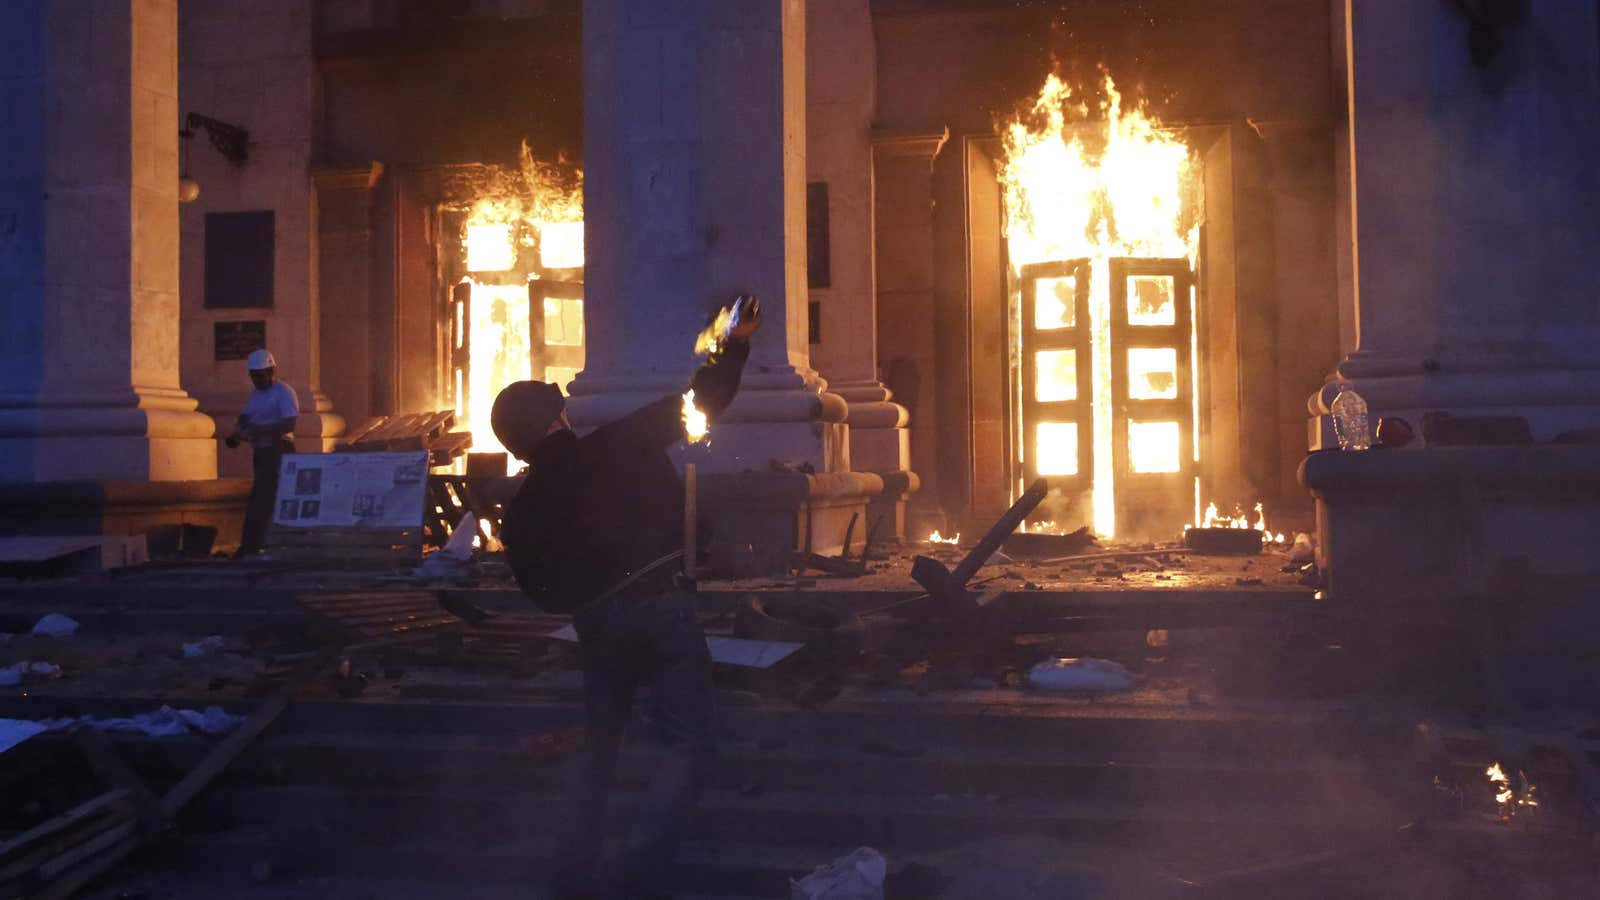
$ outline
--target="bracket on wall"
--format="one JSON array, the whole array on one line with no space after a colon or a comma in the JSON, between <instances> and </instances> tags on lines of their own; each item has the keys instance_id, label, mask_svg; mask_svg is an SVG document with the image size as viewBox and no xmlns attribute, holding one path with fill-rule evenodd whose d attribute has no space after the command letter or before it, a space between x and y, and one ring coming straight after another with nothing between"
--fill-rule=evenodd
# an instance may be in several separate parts
<instances>
[{"instance_id":1,"label":"bracket on wall","mask_svg":"<svg viewBox=\"0 0 1600 900\"><path fill-rule=\"evenodd\" d=\"M248 160L249 133L247 129L200 114L191 112L186 116L184 137L196 130L204 130L214 148L232 163L240 164Z\"/></svg>"}]
</instances>

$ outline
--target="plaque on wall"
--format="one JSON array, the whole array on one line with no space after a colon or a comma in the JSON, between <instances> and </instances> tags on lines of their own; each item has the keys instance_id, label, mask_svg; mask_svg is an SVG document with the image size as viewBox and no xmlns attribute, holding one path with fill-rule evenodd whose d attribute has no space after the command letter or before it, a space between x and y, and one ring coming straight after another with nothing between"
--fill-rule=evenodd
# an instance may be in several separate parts
<instances>
[{"instance_id":1,"label":"plaque on wall","mask_svg":"<svg viewBox=\"0 0 1600 900\"><path fill-rule=\"evenodd\" d=\"M251 352L266 347L266 322L261 320L214 322L214 361L223 361L246 360Z\"/></svg>"}]
</instances>

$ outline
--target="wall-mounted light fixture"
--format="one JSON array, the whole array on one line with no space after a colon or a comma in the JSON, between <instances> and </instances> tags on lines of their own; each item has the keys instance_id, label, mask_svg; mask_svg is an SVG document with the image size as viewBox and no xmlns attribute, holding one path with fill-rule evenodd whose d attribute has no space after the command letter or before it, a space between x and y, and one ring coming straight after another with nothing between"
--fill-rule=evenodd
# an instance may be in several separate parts
<instances>
[{"instance_id":1,"label":"wall-mounted light fixture","mask_svg":"<svg viewBox=\"0 0 1600 900\"><path fill-rule=\"evenodd\" d=\"M186 116L185 125L179 132L180 140L180 165L178 195L180 203L189 203L199 198L200 184L188 174L190 142L197 130L205 130L212 147L234 164L241 164L248 160L249 131L245 128L192 112Z\"/></svg>"},{"instance_id":2,"label":"wall-mounted light fixture","mask_svg":"<svg viewBox=\"0 0 1600 900\"><path fill-rule=\"evenodd\" d=\"M249 133L247 129L200 114L191 112L186 117L186 130L192 133L195 130L204 129L213 147L227 159L236 164L241 164L248 159Z\"/></svg>"}]
</instances>

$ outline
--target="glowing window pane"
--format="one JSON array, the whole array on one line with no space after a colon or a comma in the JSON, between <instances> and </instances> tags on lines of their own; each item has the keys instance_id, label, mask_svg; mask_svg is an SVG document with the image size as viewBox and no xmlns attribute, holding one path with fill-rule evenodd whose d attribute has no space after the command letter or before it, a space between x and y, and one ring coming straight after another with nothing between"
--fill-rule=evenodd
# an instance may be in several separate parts
<instances>
[{"instance_id":1,"label":"glowing window pane","mask_svg":"<svg viewBox=\"0 0 1600 900\"><path fill-rule=\"evenodd\" d=\"M465 336L465 303L454 302L454 347L459 350L464 346Z\"/></svg>"},{"instance_id":2,"label":"glowing window pane","mask_svg":"<svg viewBox=\"0 0 1600 900\"><path fill-rule=\"evenodd\" d=\"M1174 399L1178 397L1177 356L1175 348L1133 348L1128 350L1128 365L1129 375L1128 394L1131 399Z\"/></svg>"},{"instance_id":3,"label":"glowing window pane","mask_svg":"<svg viewBox=\"0 0 1600 900\"><path fill-rule=\"evenodd\" d=\"M1076 422L1043 422L1036 425L1036 436L1037 470L1039 475L1078 475L1078 430Z\"/></svg>"},{"instance_id":4,"label":"glowing window pane","mask_svg":"<svg viewBox=\"0 0 1600 900\"><path fill-rule=\"evenodd\" d=\"M1039 351L1035 355L1037 372L1035 394L1036 400L1043 402L1068 401L1077 399L1077 386L1076 353L1072 350Z\"/></svg>"},{"instance_id":5,"label":"glowing window pane","mask_svg":"<svg viewBox=\"0 0 1600 900\"><path fill-rule=\"evenodd\" d=\"M561 388L563 394L567 394L567 387L572 380L576 378L579 369L571 367L547 366L545 370L543 380L548 383L554 384Z\"/></svg>"},{"instance_id":6,"label":"glowing window pane","mask_svg":"<svg viewBox=\"0 0 1600 900\"><path fill-rule=\"evenodd\" d=\"M468 226L465 243L467 255L467 269L474 272L492 272L509 270L515 262L515 250L513 244L510 225L481 224Z\"/></svg>"},{"instance_id":7,"label":"glowing window pane","mask_svg":"<svg viewBox=\"0 0 1600 900\"><path fill-rule=\"evenodd\" d=\"M1175 283L1171 276L1140 275L1127 278L1128 319L1130 325L1143 326L1168 326L1176 323Z\"/></svg>"},{"instance_id":8,"label":"glowing window pane","mask_svg":"<svg viewBox=\"0 0 1600 900\"><path fill-rule=\"evenodd\" d=\"M1039 330L1051 330L1075 327L1076 287L1075 278L1068 276L1060 278L1040 278L1035 283L1035 328Z\"/></svg>"},{"instance_id":9,"label":"glowing window pane","mask_svg":"<svg viewBox=\"0 0 1600 900\"><path fill-rule=\"evenodd\" d=\"M1141 422L1129 421L1128 433L1130 464L1133 472L1142 474L1175 473L1181 470L1181 458L1180 451L1181 435L1179 423L1174 421Z\"/></svg>"},{"instance_id":10,"label":"glowing window pane","mask_svg":"<svg viewBox=\"0 0 1600 900\"><path fill-rule=\"evenodd\" d=\"M582 301L551 298L544 298L545 325L544 344L554 346L582 346L583 338Z\"/></svg>"},{"instance_id":11,"label":"glowing window pane","mask_svg":"<svg viewBox=\"0 0 1600 900\"><path fill-rule=\"evenodd\" d=\"M547 269L564 269L581 268L585 265L584 229L582 221L542 224L539 229L540 251L540 265Z\"/></svg>"}]
</instances>

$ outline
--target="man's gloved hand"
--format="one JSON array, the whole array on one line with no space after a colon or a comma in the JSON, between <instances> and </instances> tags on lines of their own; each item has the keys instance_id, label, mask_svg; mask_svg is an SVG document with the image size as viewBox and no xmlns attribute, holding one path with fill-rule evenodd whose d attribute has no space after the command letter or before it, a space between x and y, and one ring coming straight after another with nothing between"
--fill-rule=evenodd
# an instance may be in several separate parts
<instances>
[{"instance_id":1,"label":"man's gloved hand","mask_svg":"<svg viewBox=\"0 0 1600 900\"><path fill-rule=\"evenodd\" d=\"M738 323L729 332L730 336L743 339L747 339L759 330L761 323L761 316L760 303L754 296L744 295L735 302L743 305Z\"/></svg>"}]
</instances>

